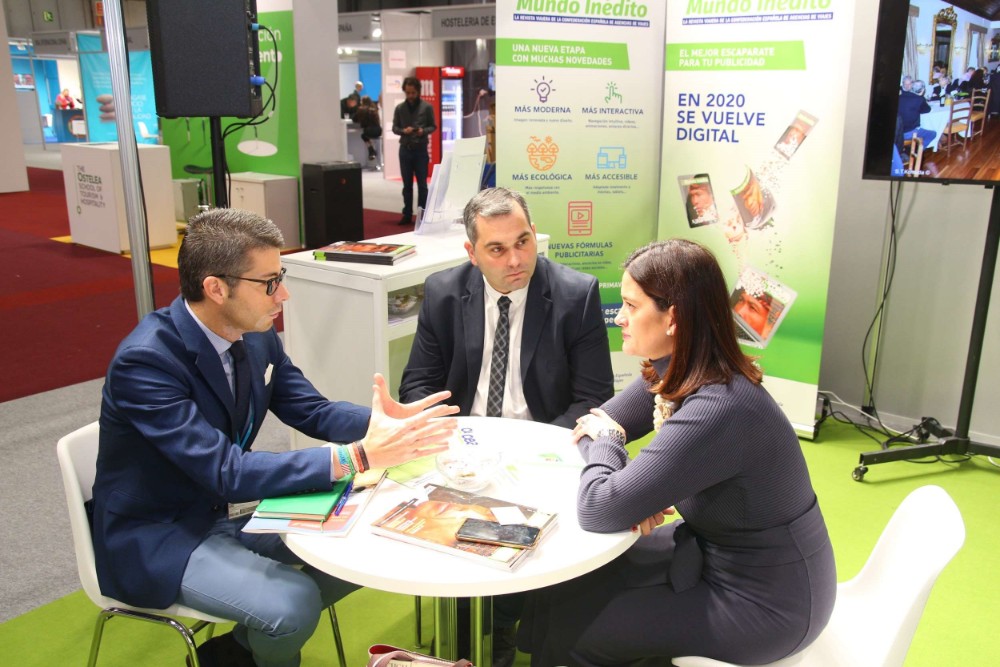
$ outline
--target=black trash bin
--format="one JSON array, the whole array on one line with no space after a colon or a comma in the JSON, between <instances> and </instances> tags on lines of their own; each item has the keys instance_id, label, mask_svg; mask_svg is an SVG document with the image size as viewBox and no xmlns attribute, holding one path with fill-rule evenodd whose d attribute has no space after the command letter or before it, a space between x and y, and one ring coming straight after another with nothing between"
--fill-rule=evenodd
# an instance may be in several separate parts
<instances>
[{"instance_id":1,"label":"black trash bin","mask_svg":"<svg viewBox=\"0 0 1000 667\"><path fill-rule=\"evenodd\" d=\"M364 239L363 212L363 198L361 180L361 166L358 162L333 161L317 163L307 163L302 166L304 233L306 247L314 249L341 240L356 241Z\"/></svg>"}]
</instances>

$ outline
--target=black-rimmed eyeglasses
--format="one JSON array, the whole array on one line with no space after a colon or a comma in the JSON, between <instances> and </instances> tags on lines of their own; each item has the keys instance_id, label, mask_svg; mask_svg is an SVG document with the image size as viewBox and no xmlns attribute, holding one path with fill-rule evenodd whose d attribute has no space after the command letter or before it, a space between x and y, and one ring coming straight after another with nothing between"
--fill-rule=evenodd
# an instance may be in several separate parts
<instances>
[{"instance_id":1,"label":"black-rimmed eyeglasses","mask_svg":"<svg viewBox=\"0 0 1000 667\"><path fill-rule=\"evenodd\" d=\"M216 275L213 277L221 278L234 279L248 281L266 285L266 296L272 296L276 291L279 285L283 282L287 269L283 267L278 276L268 279L258 279L235 276L231 276L223 274Z\"/></svg>"}]
</instances>

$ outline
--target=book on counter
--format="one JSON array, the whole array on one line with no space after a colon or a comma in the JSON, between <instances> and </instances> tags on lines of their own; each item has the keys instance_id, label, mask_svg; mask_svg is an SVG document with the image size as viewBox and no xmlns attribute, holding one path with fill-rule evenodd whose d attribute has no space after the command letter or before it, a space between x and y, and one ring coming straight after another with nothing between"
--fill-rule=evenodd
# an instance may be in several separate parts
<instances>
[{"instance_id":1,"label":"book on counter","mask_svg":"<svg viewBox=\"0 0 1000 667\"><path fill-rule=\"evenodd\" d=\"M557 515L519 504L435 484L427 484L424 488L425 493L401 503L371 524L373 533L412 544L459 556L501 569L512 570L529 557L533 550L457 540L456 533L466 518L476 518L504 523L523 523L541 529L540 541L555 524Z\"/></svg>"},{"instance_id":2,"label":"book on counter","mask_svg":"<svg viewBox=\"0 0 1000 667\"><path fill-rule=\"evenodd\" d=\"M403 244L381 243L362 241L354 242L348 241L339 241L313 251L315 260L328 261L338 261L368 263L391 265L414 254L416 250L415 245Z\"/></svg>"},{"instance_id":3,"label":"book on counter","mask_svg":"<svg viewBox=\"0 0 1000 667\"><path fill-rule=\"evenodd\" d=\"M340 537L346 536L354 526L385 478L387 470L383 468L369 470L354 476L352 488L340 512L330 512L324 520L308 520L284 518L269 516L261 516L258 509L243 528L243 532L254 533L275 533L320 534L325 536Z\"/></svg>"}]
</instances>

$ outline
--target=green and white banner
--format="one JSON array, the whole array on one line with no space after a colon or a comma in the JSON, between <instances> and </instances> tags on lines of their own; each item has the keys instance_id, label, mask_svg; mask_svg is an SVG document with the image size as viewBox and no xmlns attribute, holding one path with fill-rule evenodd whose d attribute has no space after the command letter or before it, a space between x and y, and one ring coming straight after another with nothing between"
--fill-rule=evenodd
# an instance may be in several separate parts
<instances>
[{"instance_id":1,"label":"green and white banner","mask_svg":"<svg viewBox=\"0 0 1000 667\"><path fill-rule=\"evenodd\" d=\"M659 238L686 237L709 247L719 259L731 289L731 302L738 330L748 352L759 356L768 387L801 435L812 435L813 429L840 168L848 71L843 62L829 55L850 52L854 0L813 0L809 1L737 0L722 2L679 0L668 3L666 24L663 129Z\"/></svg>"},{"instance_id":2,"label":"green and white banner","mask_svg":"<svg viewBox=\"0 0 1000 667\"><path fill-rule=\"evenodd\" d=\"M638 361L621 354L621 334L612 321L620 305L621 264L631 251L654 238L657 224L664 26L666 3L662 0L560 1L498 0L497 5L497 105L497 183L524 193L539 231L550 235L549 257L599 278L616 374L616 388L621 388L638 370Z\"/></svg>"}]
</instances>

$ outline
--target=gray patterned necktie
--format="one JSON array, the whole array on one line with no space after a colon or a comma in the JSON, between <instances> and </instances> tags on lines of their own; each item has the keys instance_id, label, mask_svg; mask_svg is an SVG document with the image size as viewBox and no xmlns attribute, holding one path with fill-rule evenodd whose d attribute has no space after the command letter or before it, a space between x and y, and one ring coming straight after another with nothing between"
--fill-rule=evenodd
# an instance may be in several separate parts
<instances>
[{"instance_id":1,"label":"gray patterned necktie","mask_svg":"<svg viewBox=\"0 0 1000 667\"><path fill-rule=\"evenodd\" d=\"M486 416L491 417L502 417L502 412L509 347L509 308L511 301L507 296L501 296L497 303L500 313L495 334L491 361L489 381L489 390Z\"/></svg>"}]
</instances>

